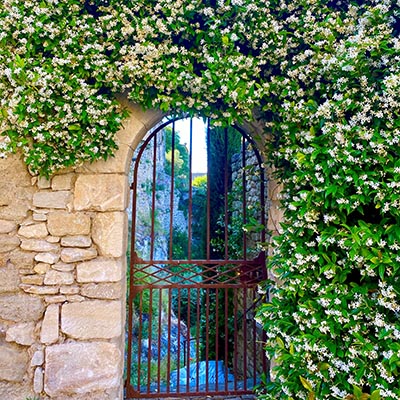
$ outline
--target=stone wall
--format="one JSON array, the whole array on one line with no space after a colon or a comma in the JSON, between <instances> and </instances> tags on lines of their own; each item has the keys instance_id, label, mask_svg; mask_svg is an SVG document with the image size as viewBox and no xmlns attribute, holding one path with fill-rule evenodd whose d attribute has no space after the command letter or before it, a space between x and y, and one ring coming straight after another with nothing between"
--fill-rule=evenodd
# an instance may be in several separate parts
<instances>
[{"instance_id":1,"label":"stone wall","mask_svg":"<svg viewBox=\"0 0 400 400\"><path fill-rule=\"evenodd\" d=\"M0 161L0 399L23 400L29 396L45 399L66 400L119 400L123 398L124 335L126 286L127 208L129 192L127 176L133 151L148 130L163 118L161 113L154 111L144 112L121 97L120 101L131 110L131 115L118 135L119 148L114 158L63 171L47 180L30 175L22 161L16 155Z\"/></svg>"}]
</instances>

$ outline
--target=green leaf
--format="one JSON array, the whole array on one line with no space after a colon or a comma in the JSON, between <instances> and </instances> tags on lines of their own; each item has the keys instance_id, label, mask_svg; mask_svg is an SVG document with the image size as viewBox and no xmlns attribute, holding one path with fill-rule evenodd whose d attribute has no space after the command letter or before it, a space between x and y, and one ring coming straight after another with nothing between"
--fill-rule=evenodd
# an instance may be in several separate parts
<instances>
[{"instance_id":1,"label":"green leaf","mask_svg":"<svg viewBox=\"0 0 400 400\"><path fill-rule=\"evenodd\" d=\"M370 400L381 400L380 391L381 390L377 389L372 392L370 396Z\"/></svg>"},{"instance_id":2,"label":"green leaf","mask_svg":"<svg viewBox=\"0 0 400 400\"><path fill-rule=\"evenodd\" d=\"M313 390L313 388L311 384L308 380L301 376L300 375L300 380L304 388L310 392L314 391Z\"/></svg>"},{"instance_id":3,"label":"green leaf","mask_svg":"<svg viewBox=\"0 0 400 400\"><path fill-rule=\"evenodd\" d=\"M353 385L353 393L356 398L359 399L362 395L363 394L362 389L355 385Z\"/></svg>"}]
</instances>

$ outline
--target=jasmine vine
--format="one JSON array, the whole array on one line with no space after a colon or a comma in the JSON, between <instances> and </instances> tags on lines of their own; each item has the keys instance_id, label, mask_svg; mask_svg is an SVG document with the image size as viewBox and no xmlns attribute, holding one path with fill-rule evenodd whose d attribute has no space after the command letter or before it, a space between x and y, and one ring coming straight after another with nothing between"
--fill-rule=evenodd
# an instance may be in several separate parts
<instances>
[{"instance_id":1,"label":"jasmine vine","mask_svg":"<svg viewBox=\"0 0 400 400\"><path fill-rule=\"evenodd\" d=\"M9 151L20 151L32 171L48 175L64 167L111 156L118 145L114 136L127 114L114 98L116 93L125 92L132 101L167 112L209 116L219 124L231 124L258 117L265 126L266 160L275 167L278 179L283 183L282 204L285 212L281 235L276 239L270 265L279 281L269 281L270 300L260 308L258 316L268 335L267 352L277 361L263 398L288 400L307 399L400 399L399 369L400 361L400 153L400 2L396 0L131 0L3 0L0 10L0 156L5 157Z\"/></svg>"}]
</instances>

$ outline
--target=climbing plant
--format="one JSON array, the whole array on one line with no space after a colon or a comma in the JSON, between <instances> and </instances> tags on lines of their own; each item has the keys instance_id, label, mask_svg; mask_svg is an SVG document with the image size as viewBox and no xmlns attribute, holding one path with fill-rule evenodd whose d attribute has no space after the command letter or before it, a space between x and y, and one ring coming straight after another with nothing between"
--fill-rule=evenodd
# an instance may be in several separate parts
<instances>
[{"instance_id":1,"label":"climbing plant","mask_svg":"<svg viewBox=\"0 0 400 400\"><path fill-rule=\"evenodd\" d=\"M1 155L19 149L31 171L47 175L63 167L110 156L118 145L114 136L126 115L115 100L116 93L125 91L132 101L170 113L184 112L212 117L221 125L258 117L265 125L266 160L274 166L283 185L282 200L285 221L275 245L271 265L280 283L269 282L270 299L259 311L259 318L268 334L267 352L277 363L268 386L267 399L398 399L400 395L399 365L400 361L399 224L400 159L399 154L400 114L400 3L396 0L118 0L3 0L0 6L0 75Z\"/></svg>"}]
</instances>

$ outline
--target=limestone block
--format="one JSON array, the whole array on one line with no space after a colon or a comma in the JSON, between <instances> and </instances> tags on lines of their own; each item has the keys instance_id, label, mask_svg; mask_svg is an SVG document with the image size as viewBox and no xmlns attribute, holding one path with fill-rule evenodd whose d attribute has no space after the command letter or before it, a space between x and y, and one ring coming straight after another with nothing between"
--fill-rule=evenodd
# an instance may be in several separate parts
<instances>
[{"instance_id":1,"label":"limestone block","mask_svg":"<svg viewBox=\"0 0 400 400\"><path fill-rule=\"evenodd\" d=\"M17 225L14 221L10 221L1 219L0 222L0 234L10 233L11 232L15 229L16 229Z\"/></svg>"},{"instance_id":2,"label":"limestone block","mask_svg":"<svg viewBox=\"0 0 400 400\"><path fill-rule=\"evenodd\" d=\"M32 294L41 295L45 295L54 294L58 293L58 287L54 286L38 286L26 284L20 284L19 286L24 292Z\"/></svg>"},{"instance_id":3,"label":"limestone block","mask_svg":"<svg viewBox=\"0 0 400 400\"><path fill-rule=\"evenodd\" d=\"M19 281L20 281L19 275L17 270L16 269L11 263L6 263L8 264L4 267L0 267L0 293L14 292L18 290Z\"/></svg>"},{"instance_id":4,"label":"limestone block","mask_svg":"<svg viewBox=\"0 0 400 400\"><path fill-rule=\"evenodd\" d=\"M28 358L28 354L23 350L13 345L9 345L1 342L0 347L0 380L15 382L21 382L27 370Z\"/></svg>"},{"instance_id":5,"label":"limestone block","mask_svg":"<svg viewBox=\"0 0 400 400\"><path fill-rule=\"evenodd\" d=\"M36 274L41 274L41 275L46 273L50 268L50 264L46 263L38 263L34 268L34 272L38 273Z\"/></svg>"},{"instance_id":6,"label":"limestone block","mask_svg":"<svg viewBox=\"0 0 400 400\"><path fill-rule=\"evenodd\" d=\"M20 247L24 250L30 251L43 252L47 252L58 251L59 249L59 245L47 242L46 240L40 239L22 239Z\"/></svg>"},{"instance_id":7,"label":"limestone block","mask_svg":"<svg viewBox=\"0 0 400 400\"><path fill-rule=\"evenodd\" d=\"M56 191L52 192L47 190L46 192L42 191L43 192L38 192L33 195L33 205L40 208L68 209L66 208L71 201L72 196L70 191Z\"/></svg>"},{"instance_id":8,"label":"limestone block","mask_svg":"<svg viewBox=\"0 0 400 400\"><path fill-rule=\"evenodd\" d=\"M32 218L35 221L39 222L43 221L47 221L47 215L45 214L37 213L33 213Z\"/></svg>"},{"instance_id":9,"label":"limestone block","mask_svg":"<svg viewBox=\"0 0 400 400\"><path fill-rule=\"evenodd\" d=\"M70 190L72 189L73 181L75 176L72 172L68 174L56 175L52 178L51 186L54 191L66 190Z\"/></svg>"},{"instance_id":10,"label":"limestone block","mask_svg":"<svg viewBox=\"0 0 400 400\"><path fill-rule=\"evenodd\" d=\"M44 277L41 275L33 274L35 275L26 275L21 277L21 283L25 284L36 285L42 285L44 280Z\"/></svg>"},{"instance_id":11,"label":"limestone block","mask_svg":"<svg viewBox=\"0 0 400 400\"><path fill-rule=\"evenodd\" d=\"M23 226L22 225L18 231L18 234L26 238L45 238L48 234L47 228L45 223L40 223L36 224L29 225Z\"/></svg>"},{"instance_id":12,"label":"limestone block","mask_svg":"<svg viewBox=\"0 0 400 400\"><path fill-rule=\"evenodd\" d=\"M28 346L32 345L35 341L34 337L35 323L33 322L28 322L24 323L20 323L12 326L7 330L6 335L6 342L14 342L21 345Z\"/></svg>"},{"instance_id":13,"label":"limestone block","mask_svg":"<svg viewBox=\"0 0 400 400\"><path fill-rule=\"evenodd\" d=\"M122 261L109 258L100 257L93 260L86 262L81 263L77 265L77 281L82 283L93 282L116 282L121 280L122 276Z\"/></svg>"},{"instance_id":14,"label":"limestone block","mask_svg":"<svg viewBox=\"0 0 400 400\"><path fill-rule=\"evenodd\" d=\"M117 283L90 283L82 286L81 291L81 295L91 298L110 300L118 299L122 297L122 289L121 284Z\"/></svg>"},{"instance_id":15,"label":"limestone block","mask_svg":"<svg viewBox=\"0 0 400 400\"><path fill-rule=\"evenodd\" d=\"M120 371L121 355L119 350L114 344L101 342L97 342L81 343L67 343L50 346L46 349L46 359L44 389L47 395L51 397L56 397L67 394L67 398L77 398L77 394L89 394L96 391L104 391L109 389L119 387L121 378Z\"/></svg>"},{"instance_id":16,"label":"limestone block","mask_svg":"<svg viewBox=\"0 0 400 400\"><path fill-rule=\"evenodd\" d=\"M125 175L115 174L92 174L88 175L79 175L75 183L74 200L74 206L76 210L110 211L123 211L127 206L127 183Z\"/></svg>"},{"instance_id":17,"label":"limestone block","mask_svg":"<svg viewBox=\"0 0 400 400\"><path fill-rule=\"evenodd\" d=\"M74 270L75 266L74 264L64 263L62 261L51 266L54 270L65 272L70 272Z\"/></svg>"},{"instance_id":18,"label":"limestone block","mask_svg":"<svg viewBox=\"0 0 400 400\"><path fill-rule=\"evenodd\" d=\"M121 328L122 324L121 317L121 303L118 301L112 301L92 300L79 303L63 304L61 314L61 328L64 333L73 338L82 340L89 339L107 339L116 337L121 335Z\"/></svg>"},{"instance_id":19,"label":"limestone block","mask_svg":"<svg viewBox=\"0 0 400 400\"><path fill-rule=\"evenodd\" d=\"M59 312L60 306L57 304L50 304L47 308L45 314L42 324L40 338L41 342L45 344L52 344L58 341L59 333Z\"/></svg>"},{"instance_id":20,"label":"limestone block","mask_svg":"<svg viewBox=\"0 0 400 400\"><path fill-rule=\"evenodd\" d=\"M77 236L68 236L61 238L61 246L68 247L90 247L92 244L91 238L89 236L79 235Z\"/></svg>"},{"instance_id":21,"label":"limestone block","mask_svg":"<svg viewBox=\"0 0 400 400\"><path fill-rule=\"evenodd\" d=\"M66 263L71 263L89 260L94 258L97 257L97 250L94 248L90 248L86 249L82 248L64 248L61 252L61 260Z\"/></svg>"},{"instance_id":22,"label":"limestone block","mask_svg":"<svg viewBox=\"0 0 400 400\"><path fill-rule=\"evenodd\" d=\"M48 179L44 177L40 176L39 178L38 176L37 186L38 184L39 189L47 189L51 187L51 181Z\"/></svg>"},{"instance_id":23,"label":"limestone block","mask_svg":"<svg viewBox=\"0 0 400 400\"><path fill-rule=\"evenodd\" d=\"M60 241L60 237L58 236L49 236L45 239L50 243L59 243Z\"/></svg>"},{"instance_id":24,"label":"limestone block","mask_svg":"<svg viewBox=\"0 0 400 400\"><path fill-rule=\"evenodd\" d=\"M73 295L78 294L80 290L78 286L61 286L60 289L60 293L62 294L69 295Z\"/></svg>"},{"instance_id":25,"label":"limestone block","mask_svg":"<svg viewBox=\"0 0 400 400\"><path fill-rule=\"evenodd\" d=\"M0 318L5 320L19 322L23 322L36 321L40 319L43 313L44 309L44 305L43 301L39 298L32 296L24 294L16 294L14 295L8 294L6 295L0 295Z\"/></svg>"},{"instance_id":26,"label":"limestone block","mask_svg":"<svg viewBox=\"0 0 400 400\"><path fill-rule=\"evenodd\" d=\"M100 213L96 215L93 221L92 236L94 243L98 246L100 255L107 257L120 257L125 256L127 236L127 217L125 213L121 212L111 212L109 213Z\"/></svg>"},{"instance_id":27,"label":"limestone block","mask_svg":"<svg viewBox=\"0 0 400 400\"><path fill-rule=\"evenodd\" d=\"M34 375L33 388L35 393L40 393L43 391L44 383L43 369L41 367L37 367L35 370Z\"/></svg>"},{"instance_id":28,"label":"limestone block","mask_svg":"<svg viewBox=\"0 0 400 400\"><path fill-rule=\"evenodd\" d=\"M49 264L54 264L58 262L60 257L60 255L56 253L39 253L35 255L34 259L39 262Z\"/></svg>"},{"instance_id":29,"label":"limestone block","mask_svg":"<svg viewBox=\"0 0 400 400\"><path fill-rule=\"evenodd\" d=\"M13 251L9 254L9 256L10 262L15 265L18 269L28 269L28 270L33 268L35 254L31 252L27 252L17 249Z\"/></svg>"},{"instance_id":30,"label":"limestone block","mask_svg":"<svg viewBox=\"0 0 400 400\"><path fill-rule=\"evenodd\" d=\"M74 277L72 273L71 272L67 272L59 271L52 269L50 269L50 270L46 272L44 279L44 284L47 285L69 285L73 283L74 283Z\"/></svg>"},{"instance_id":31,"label":"limestone block","mask_svg":"<svg viewBox=\"0 0 400 400\"><path fill-rule=\"evenodd\" d=\"M35 352L32 357L31 362L31 366L38 366L43 365L44 361L44 350L42 349L35 351Z\"/></svg>"},{"instance_id":32,"label":"limestone block","mask_svg":"<svg viewBox=\"0 0 400 400\"><path fill-rule=\"evenodd\" d=\"M70 213L58 211L48 213L48 221L47 223L49 232L53 235L58 236L84 235L88 235L90 232L90 227L91 225L89 216L83 213Z\"/></svg>"},{"instance_id":33,"label":"limestone block","mask_svg":"<svg viewBox=\"0 0 400 400\"><path fill-rule=\"evenodd\" d=\"M8 252L16 248L20 245L20 239L14 236L12 236L4 234L0 234L0 253L7 252Z\"/></svg>"},{"instance_id":34,"label":"limestone block","mask_svg":"<svg viewBox=\"0 0 400 400\"><path fill-rule=\"evenodd\" d=\"M64 295L56 295L54 296L45 296L45 298L44 299L47 304L51 304L62 303L66 301L67 299L68 298Z\"/></svg>"},{"instance_id":35,"label":"limestone block","mask_svg":"<svg viewBox=\"0 0 400 400\"><path fill-rule=\"evenodd\" d=\"M66 295L66 298L69 303L80 302L82 302L86 300L86 298L78 294L74 294L72 295Z\"/></svg>"}]
</instances>

